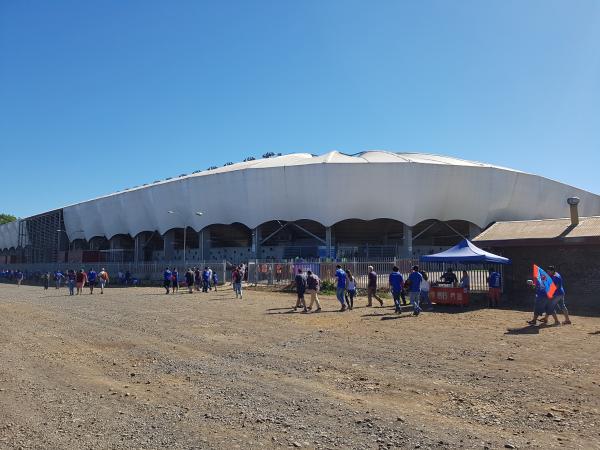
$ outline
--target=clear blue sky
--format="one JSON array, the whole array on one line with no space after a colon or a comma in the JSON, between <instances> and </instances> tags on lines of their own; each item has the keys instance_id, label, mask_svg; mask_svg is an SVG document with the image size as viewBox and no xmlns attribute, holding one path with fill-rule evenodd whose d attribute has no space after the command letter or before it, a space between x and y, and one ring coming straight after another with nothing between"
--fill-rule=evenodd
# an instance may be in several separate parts
<instances>
[{"instance_id":1,"label":"clear blue sky","mask_svg":"<svg viewBox=\"0 0 600 450\"><path fill-rule=\"evenodd\" d=\"M541 174L600 194L600 2L596 0L432 1L275 0L271 1L29 1L7 0L0 2L0 153L2 197L0 211L25 216L136 185L271 151L323 153L335 149L349 153L370 149L433 152L493 163Z\"/></svg>"}]
</instances>

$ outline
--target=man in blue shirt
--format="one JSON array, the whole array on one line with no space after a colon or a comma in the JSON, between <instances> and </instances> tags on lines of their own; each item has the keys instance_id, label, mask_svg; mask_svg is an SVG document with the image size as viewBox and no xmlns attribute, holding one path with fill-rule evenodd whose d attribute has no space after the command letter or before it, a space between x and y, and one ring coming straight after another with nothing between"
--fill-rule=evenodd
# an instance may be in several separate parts
<instances>
[{"instance_id":1,"label":"man in blue shirt","mask_svg":"<svg viewBox=\"0 0 600 450\"><path fill-rule=\"evenodd\" d=\"M169 294L171 282L172 274L168 267L167 267L163 273L163 285L166 291L166 294Z\"/></svg>"},{"instance_id":2,"label":"man in blue shirt","mask_svg":"<svg viewBox=\"0 0 600 450\"><path fill-rule=\"evenodd\" d=\"M528 280L528 284L535 290L535 298L533 315L533 319L527 322L528 324L532 325L536 325L539 316L543 316L547 308L548 301L546 292L544 286L540 285L537 279L534 280L536 281Z\"/></svg>"},{"instance_id":3,"label":"man in blue shirt","mask_svg":"<svg viewBox=\"0 0 600 450\"><path fill-rule=\"evenodd\" d=\"M90 269L87 274L88 280L88 285L90 289L90 294L93 294L93 290L95 286L97 277L97 275L96 271L91 268Z\"/></svg>"},{"instance_id":4,"label":"man in blue shirt","mask_svg":"<svg viewBox=\"0 0 600 450\"><path fill-rule=\"evenodd\" d=\"M397 266L393 266L392 272L389 276L389 284L390 288L393 298L396 313L401 313L400 301L400 297L402 290L404 282L402 275L401 275Z\"/></svg>"},{"instance_id":5,"label":"man in blue shirt","mask_svg":"<svg viewBox=\"0 0 600 450\"><path fill-rule=\"evenodd\" d=\"M489 275L487 279L489 288L489 307L497 307L500 299L501 293L501 277L499 273L490 268L489 271Z\"/></svg>"},{"instance_id":6,"label":"man in blue shirt","mask_svg":"<svg viewBox=\"0 0 600 450\"><path fill-rule=\"evenodd\" d=\"M419 271L419 267L415 265L412 269L412 271L408 278L409 290L409 295L410 301L413 305L414 310L413 315L417 316L420 314L421 310L419 303L420 299L421 289L421 284L423 280L423 277Z\"/></svg>"},{"instance_id":7,"label":"man in blue shirt","mask_svg":"<svg viewBox=\"0 0 600 450\"><path fill-rule=\"evenodd\" d=\"M209 288L210 278L210 272L208 268L209 267L205 267L202 273L202 292L208 292Z\"/></svg>"},{"instance_id":8,"label":"man in blue shirt","mask_svg":"<svg viewBox=\"0 0 600 450\"><path fill-rule=\"evenodd\" d=\"M565 291L563 281L561 276L556 270L554 266L549 266L547 270L553 281L557 289L554 294L553 299L556 299L557 303L556 310L564 315L565 320L563 322L564 325L572 324L571 323L569 315L564 299L565 295Z\"/></svg>"},{"instance_id":9,"label":"man in blue shirt","mask_svg":"<svg viewBox=\"0 0 600 450\"><path fill-rule=\"evenodd\" d=\"M337 265L335 275L337 279L337 283L336 296L341 305L340 313L346 310L344 296L346 285L346 272L342 269L340 265Z\"/></svg>"}]
</instances>

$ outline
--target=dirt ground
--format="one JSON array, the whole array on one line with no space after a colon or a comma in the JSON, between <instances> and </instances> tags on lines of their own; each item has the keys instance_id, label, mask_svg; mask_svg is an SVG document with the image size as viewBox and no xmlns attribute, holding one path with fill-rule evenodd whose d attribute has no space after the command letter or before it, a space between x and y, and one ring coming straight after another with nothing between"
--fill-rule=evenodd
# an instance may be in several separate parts
<instances>
[{"instance_id":1,"label":"dirt ground","mask_svg":"<svg viewBox=\"0 0 600 450\"><path fill-rule=\"evenodd\" d=\"M408 311L397 317L389 307L365 308L365 297L358 297L355 310L338 314L335 298L324 298L323 313L291 313L294 295L246 290L243 301L233 299L231 288L209 293L166 295L158 288L111 288L104 294L70 297L62 290L0 284L0 448L84 449L89 448L275 448L600 448L600 318L573 317L574 325L539 329L524 327L528 314L516 311L444 309L412 317Z\"/></svg>"}]
</instances>

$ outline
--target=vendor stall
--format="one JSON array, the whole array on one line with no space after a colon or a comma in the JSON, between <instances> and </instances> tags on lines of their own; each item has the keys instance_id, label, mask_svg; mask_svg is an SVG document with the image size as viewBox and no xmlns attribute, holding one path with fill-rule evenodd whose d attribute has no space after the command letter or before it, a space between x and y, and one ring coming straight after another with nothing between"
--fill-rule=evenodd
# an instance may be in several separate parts
<instances>
[{"instance_id":1,"label":"vendor stall","mask_svg":"<svg viewBox=\"0 0 600 450\"><path fill-rule=\"evenodd\" d=\"M457 245L443 252L437 254L421 256L420 261L426 262L455 263L480 266L486 264L501 265L510 264L510 260L506 258L487 252L477 247L468 240L466 238ZM451 270L442 276L443 280L436 284L432 284L429 295L432 302L437 304L469 306L469 289L459 286L458 281Z\"/></svg>"}]
</instances>

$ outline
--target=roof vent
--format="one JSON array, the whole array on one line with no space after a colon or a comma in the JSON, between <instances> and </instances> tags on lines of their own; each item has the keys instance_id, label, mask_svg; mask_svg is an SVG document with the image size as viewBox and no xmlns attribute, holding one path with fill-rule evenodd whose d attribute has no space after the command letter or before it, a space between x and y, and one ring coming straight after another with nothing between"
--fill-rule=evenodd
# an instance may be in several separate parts
<instances>
[{"instance_id":1,"label":"roof vent","mask_svg":"<svg viewBox=\"0 0 600 450\"><path fill-rule=\"evenodd\" d=\"M577 197L571 197L567 199L567 203L569 204L570 208L571 224L572 226L576 226L579 224L579 220L578 205L580 201L581 200Z\"/></svg>"}]
</instances>

